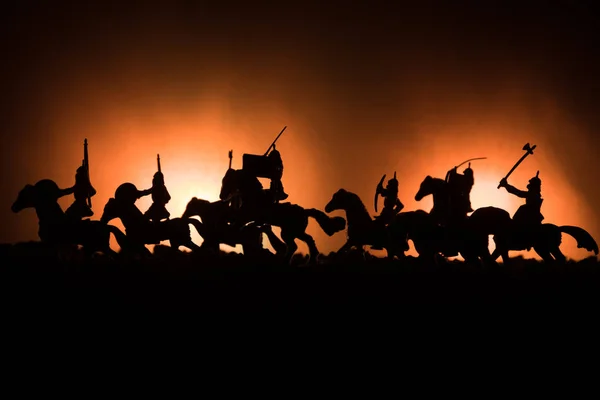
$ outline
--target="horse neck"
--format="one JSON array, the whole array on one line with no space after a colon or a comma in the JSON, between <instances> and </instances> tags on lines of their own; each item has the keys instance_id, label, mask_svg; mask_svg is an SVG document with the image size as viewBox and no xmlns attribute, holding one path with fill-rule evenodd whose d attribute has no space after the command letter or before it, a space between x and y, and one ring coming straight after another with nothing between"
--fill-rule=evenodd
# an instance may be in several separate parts
<instances>
[{"instance_id":1,"label":"horse neck","mask_svg":"<svg viewBox=\"0 0 600 400\"><path fill-rule=\"evenodd\" d=\"M447 212L448 210L448 189L445 181L437 178L433 180L432 188L433 206L433 210Z\"/></svg>"},{"instance_id":2,"label":"horse neck","mask_svg":"<svg viewBox=\"0 0 600 400\"><path fill-rule=\"evenodd\" d=\"M66 217L64 212L58 203L59 202L52 202L45 204L36 206L35 210L38 217L39 223L43 224L46 223L62 223Z\"/></svg>"},{"instance_id":3,"label":"horse neck","mask_svg":"<svg viewBox=\"0 0 600 400\"><path fill-rule=\"evenodd\" d=\"M141 211L135 204L131 204L122 207L119 217L125 228L134 228L149 223Z\"/></svg>"},{"instance_id":4,"label":"horse neck","mask_svg":"<svg viewBox=\"0 0 600 400\"><path fill-rule=\"evenodd\" d=\"M365 226L369 225L373 221L366 208L358 196L354 195L355 196L349 196L346 208L346 212L348 221L348 225L361 226Z\"/></svg>"}]
</instances>

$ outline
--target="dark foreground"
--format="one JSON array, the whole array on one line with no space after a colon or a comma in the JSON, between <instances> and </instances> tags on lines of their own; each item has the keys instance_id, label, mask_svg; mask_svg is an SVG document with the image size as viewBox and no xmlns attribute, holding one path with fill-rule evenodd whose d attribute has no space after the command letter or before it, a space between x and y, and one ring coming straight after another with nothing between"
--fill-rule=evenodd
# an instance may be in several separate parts
<instances>
[{"instance_id":1,"label":"dark foreground","mask_svg":"<svg viewBox=\"0 0 600 400\"><path fill-rule=\"evenodd\" d=\"M2 307L5 312L32 315L69 315L78 317L198 314L211 315L262 315L283 318L295 315L338 317L382 317L392 320L419 318L425 316L471 316L480 319L513 315L565 317L596 310L600 302L600 264L595 258L551 266L533 260L515 259L512 266L500 265L499 269L484 269L466 265L457 261L425 266L410 258L403 262L353 256L342 259L334 255L324 256L316 266L287 266L274 263L250 264L237 254L225 254L217 259L159 250L148 260L113 261L101 256L87 262L77 258L60 262L42 253L13 246L3 248L1 274ZM304 261L299 256L295 264Z\"/></svg>"}]
</instances>

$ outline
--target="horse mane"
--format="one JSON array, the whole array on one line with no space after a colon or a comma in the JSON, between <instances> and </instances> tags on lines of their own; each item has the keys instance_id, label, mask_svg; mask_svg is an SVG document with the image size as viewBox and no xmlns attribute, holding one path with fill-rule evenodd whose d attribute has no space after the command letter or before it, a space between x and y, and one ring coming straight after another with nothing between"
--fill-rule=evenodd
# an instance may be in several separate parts
<instances>
[{"instance_id":1,"label":"horse mane","mask_svg":"<svg viewBox=\"0 0 600 400\"><path fill-rule=\"evenodd\" d=\"M364 203L360 197L355 193L345 190L344 191L345 195L350 198L352 202L356 204L357 206L358 207L368 215L370 215Z\"/></svg>"}]
</instances>

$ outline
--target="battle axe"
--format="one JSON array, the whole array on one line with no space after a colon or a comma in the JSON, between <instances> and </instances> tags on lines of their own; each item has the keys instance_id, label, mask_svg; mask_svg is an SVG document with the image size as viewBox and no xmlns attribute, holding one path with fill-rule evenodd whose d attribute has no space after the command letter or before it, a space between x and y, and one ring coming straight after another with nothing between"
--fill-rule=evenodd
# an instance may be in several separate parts
<instances>
[{"instance_id":1,"label":"battle axe","mask_svg":"<svg viewBox=\"0 0 600 400\"><path fill-rule=\"evenodd\" d=\"M528 155L533 154L533 150L538 146L535 145L531 146L528 142L523 148L526 152L517 162L508 173L505 177L505 181L512 173L524 160ZM498 188L498 190L501 186L499 183Z\"/></svg>"}]
</instances>

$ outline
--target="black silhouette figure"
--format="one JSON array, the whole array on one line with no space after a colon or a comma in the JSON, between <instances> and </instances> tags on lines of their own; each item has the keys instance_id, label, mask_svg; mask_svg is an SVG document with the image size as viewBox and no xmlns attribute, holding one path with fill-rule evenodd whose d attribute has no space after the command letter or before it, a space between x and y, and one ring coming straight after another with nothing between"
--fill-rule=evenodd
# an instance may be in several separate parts
<instances>
[{"instance_id":1,"label":"black silhouette figure","mask_svg":"<svg viewBox=\"0 0 600 400\"><path fill-rule=\"evenodd\" d=\"M219 249L219 244L225 244L234 247L238 244L242 245L244 255L249 256L254 258L258 258L271 253L263 247L262 234L265 232L271 244L278 254L284 254L286 247L284 243L276 236L268 226L259 226L252 224L241 226L230 223L233 217L234 211L226 202L222 201L210 202L206 200L194 197L189 201L181 218L189 218L193 216L199 216L202 221L205 235L202 247L210 250L217 254Z\"/></svg>"},{"instance_id":2,"label":"black silhouette figure","mask_svg":"<svg viewBox=\"0 0 600 400\"><path fill-rule=\"evenodd\" d=\"M415 213L425 213L421 211L394 214L387 225L373 220L359 196L344 189L339 189L325 207L325 212L330 213L336 210L342 210L346 212L347 228L347 242L337 251L344 254L353 248L363 249L364 246L370 246L377 249L386 249L387 257L391 259L395 257L402 258L408 249L408 241L413 219Z\"/></svg>"},{"instance_id":3,"label":"black silhouette figure","mask_svg":"<svg viewBox=\"0 0 600 400\"><path fill-rule=\"evenodd\" d=\"M316 262L319 252L313 237L306 232L309 217L314 218L325 233L330 236L345 228L345 220L340 217L331 218L322 211L315 209L305 209L301 206L289 203L274 203L269 193L263 189L262 185L254 173L246 169L238 170L230 168L223 178L220 199L229 202L239 196L242 205L235 211L234 218L238 226L242 226L248 223L253 222L259 225L269 225L281 227L281 238L287 246L284 261L290 263L293 255L297 249L296 239L300 239L308 245L310 254L308 262L312 263Z\"/></svg>"},{"instance_id":4,"label":"black silhouette figure","mask_svg":"<svg viewBox=\"0 0 600 400\"><path fill-rule=\"evenodd\" d=\"M131 246L123 232L116 227L107 225L99 221L74 219L67 216L58 203L58 199L71 189L60 189L54 181L46 179L38 182L34 185L27 184L19 193L18 197L11 208L13 212L17 213L26 208L34 208L38 217L39 223L38 235L41 241L56 247L59 251L67 250L74 245L81 245L86 256L90 256L97 251L115 257L116 253L109 247L110 234L112 233L122 250L128 250Z\"/></svg>"},{"instance_id":5,"label":"black silhouette figure","mask_svg":"<svg viewBox=\"0 0 600 400\"><path fill-rule=\"evenodd\" d=\"M560 249L563 233L570 235L576 240L578 248L584 248L597 254L599 252L597 243L589 233L580 227L572 226L559 226L547 223L542 223L544 217L541 212L543 200L541 193L541 181L538 171L534 177L529 180L526 191L520 190L509 184L507 178L527 155L531 154L536 146L530 147L528 143L524 148L527 152L511 170L507 176L500 181L498 188L504 187L508 192L525 200L525 204L519 207L509 224L505 224L505 229L495 236L496 249L492 255L492 259L497 259L500 255L505 263L509 262L508 250L531 250L532 247L545 262L564 262L566 258Z\"/></svg>"},{"instance_id":6,"label":"black silhouette figure","mask_svg":"<svg viewBox=\"0 0 600 400\"><path fill-rule=\"evenodd\" d=\"M425 235L425 239L431 241L428 246L446 257L455 257L460 253L467 262L476 262L493 263L488 248L488 236L502 231L502 224L511 219L507 211L494 207L483 207L475 210L469 217L464 208L460 212L455 208L450 209L450 184L444 179L427 176L421 183L419 190L415 196L415 201L421 201L425 196L433 195L433 206L428 215L431 219L431 223L426 224L425 227L436 226L430 234Z\"/></svg>"},{"instance_id":7,"label":"black silhouette figure","mask_svg":"<svg viewBox=\"0 0 600 400\"><path fill-rule=\"evenodd\" d=\"M179 249L180 245L186 247L192 250L198 250L200 247L191 241L189 224L193 225L202 238L205 236L203 225L200 221L190 218L185 219L181 218L177 218L156 222L150 221L139 209L134 203L149 191L139 191L135 185L131 183L124 183L116 189L114 198L110 198L105 206L101 220L105 224L116 218L120 218L125 228L125 233L129 239L138 246L142 246L146 244L158 244L164 240L168 240L174 249Z\"/></svg>"},{"instance_id":8,"label":"black silhouette figure","mask_svg":"<svg viewBox=\"0 0 600 400\"><path fill-rule=\"evenodd\" d=\"M374 204L374 208L377 213L378 209L378 199L379 195L384 196L384 207L379 215L375 218L374 222L382 228L388 225L394 218L397 214L401 212L404 207L398 197L399 184L396 176L396 172L394 172L394 177L389 180L385 188L383 186L386 175L383 175L376 189ZM373 244L370 248L377 250L381 250L384 248L379 244ZM383 232L384 228L379 230Z\"/></svg>"},{"instance_id":9,"label":"black silhouette figure","mask_svg":"<svg viewBox=\"0 0 600 400\"><path fill-rule=\"evenodd\" d=\"M270 187L269 190L275 202L286 200L289 196L284 190L282 182L283 168L283 162L279 151L276 148L274 143L271 151L267 157L271 165Z\"/></svg>"},{"instance_id":10,"label":"black silhouette figure","mask_svg":"<svg viewBox=\"0 0 600 400\"><path fill-rule=\"evenodd\" d=\"M541 181L538 171L534 177L530 179L527 187L527 191L520 190L509 184L506 177L500 181L500 186L505 188L507 192L521 198L525 199L525 204L520 207L513 216L513 226L515 233L513 240L525 249L530 250L532 246L531 241L533 237L538 235L544 217L541 212L541 208L543 201L541 194Z\"/></svg>"},{"instance_id":11,"label":"black silhouette figure","mask_svg":"<svg viewBox=\"0 0 600 400\"><path fill-rule=\"evenodd\" d=\"M474 211L471 206L470 195L474 182L474 174L470 162L468 166L461 175L458 171L458 167L455 167L448 172L446 178L450 188L450 194L449 198L450 202L449 206L451 210L455 210L452 214L461 216L466 215Z\"/></svg>"},{"instance_id":12,"label":"black silhouette figure","mask_svg":"<svg viewBox=\"0 0 600 400\"><path fill-rule=\"evenodd\" d=\"M73 219L79 220L93 216L91 197L95 195L96 191L91 184L90 180L89 169L88 144L86 138L84 141L84 158L81 166L77 169L75 177L75 185L72 187L63 191L63 195L67 195L74 194L75 199L71 206L66 211L67 216Z\"/></svg>"},{"instance_id":13,"label":"black silhouette figure","mask_svg":"<svg viewBox=\"0 0 600 400\"><path fill-rule=\"evenodd\" d=\"M276 148L276 143L288 126L285 126L277 136L263 155L243 154L243 165L242 169L255 177L266 178L270 180L270 187L266 192L270 197L271 201L277 203L286 199L290 196L284 190L282 182L283 168L283 163L280 152ZM230 153L230 169L231 167L231 151Z\"/></svg>"},{"instance_id":14,"label":"black silhouette figure","mask_svg":"<svg viewBox=\"0 0 600 400\"><path fill-rule=\"evenodd\" d=\"M157 172L153 175L152 188L141 192L143 197L144 195L151 194L153 202L144 215L150 220L154 222L159 222L164 219L169 219L170 215L169 211L165 207L167 203L172 199L166 187L164 180L164 176L161 169L160 157L157 153Z\"/></svg>"}]
</instances>

